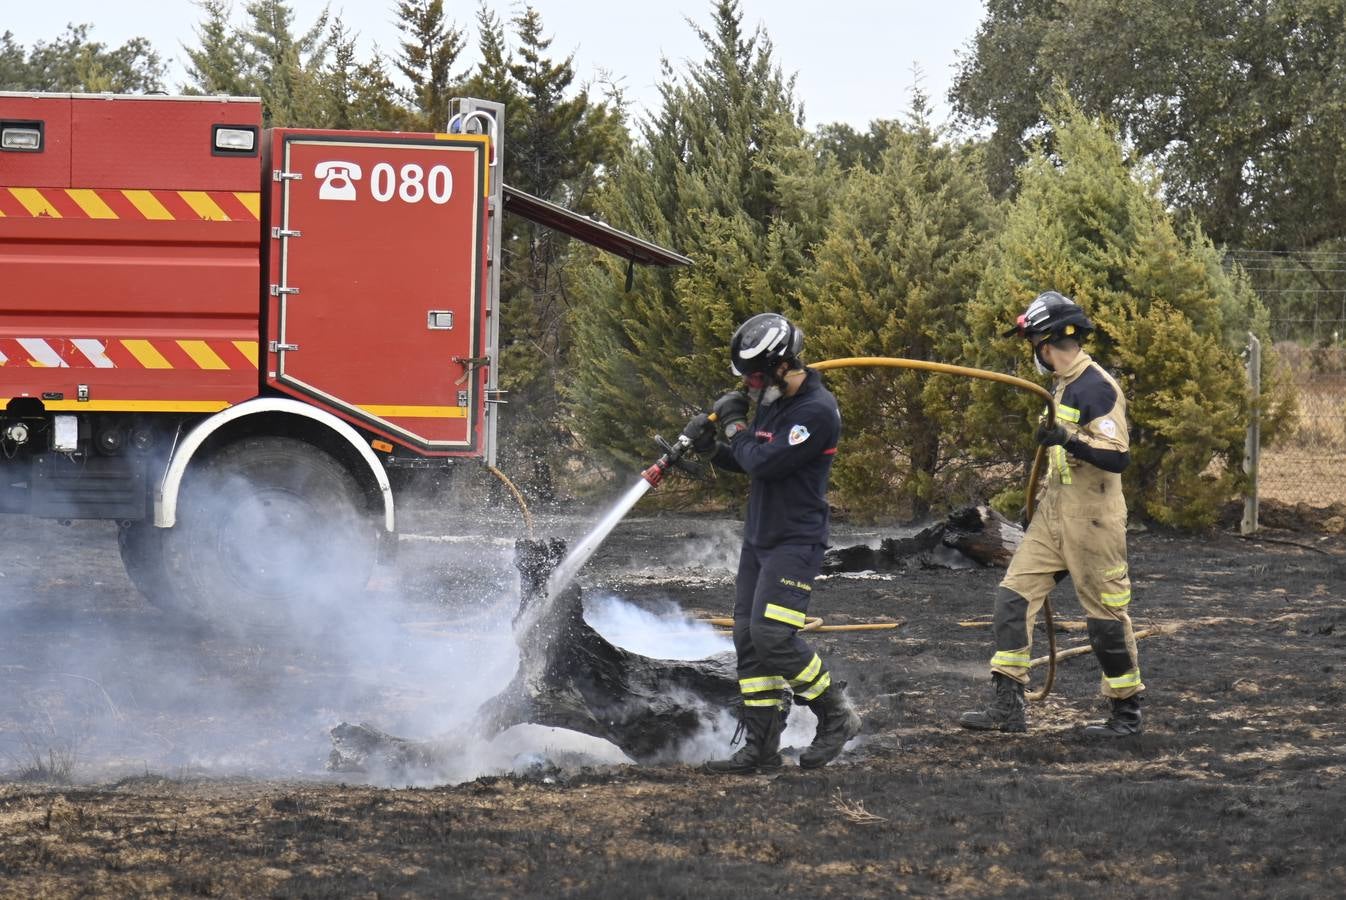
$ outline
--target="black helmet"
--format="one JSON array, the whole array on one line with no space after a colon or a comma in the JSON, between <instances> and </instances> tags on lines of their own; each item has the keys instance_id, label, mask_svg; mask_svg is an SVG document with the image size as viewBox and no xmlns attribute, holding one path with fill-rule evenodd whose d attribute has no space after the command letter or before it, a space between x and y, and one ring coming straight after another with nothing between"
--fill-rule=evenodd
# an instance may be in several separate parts
<instances>
[{"instance_id":1,"label":"black helmet","mask_svg":"<svg viewBox=\"0 0 1346 900\"><path fill-rule=\"evenodd\" d=\"M1094 330L1094 326L1080 306L1057 291L1047 291L1040 294L1030 303L1025 312L1017 318L1015 326L1002 334L1006 337L1016 335L1030 339L1042 336L1053 342L1064 337L1080 338Z\"/></svg>"},{"instance_id":2,"label":"black helmet","mask_svg":"<svg viewBox=\"0 0 1346 900\"><path fill-rule=\"evenodd\" d=\"M803 350L803 333L782 315L775 313L761 313L753 316L744 322L733 335L730 348L731 369L735 375L744 376L756 372L764 372L775 369L781 362L794 361Z\"/></svg>"}]
</instances>

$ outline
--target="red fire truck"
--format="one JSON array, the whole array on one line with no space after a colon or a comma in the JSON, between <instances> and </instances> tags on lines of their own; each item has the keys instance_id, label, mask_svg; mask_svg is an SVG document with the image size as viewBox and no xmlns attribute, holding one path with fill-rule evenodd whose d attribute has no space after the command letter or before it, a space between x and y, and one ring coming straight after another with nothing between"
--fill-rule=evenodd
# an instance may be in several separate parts
<instances>
[{"instance_id":1,"label":"red fire truck","mask_svg":"<svg viewBox=\"0 0 1346 900\"><path fill-rule=\"evenodd\" d=\"M497 433L499 248L503 213L516 213L642 264L681 265L688 259L502 184L502 105L457 99L447 133L382 133L262 127L261 103L256 98L0 93L0 400L0 511L48 518L116 520L127 574L150 599L226 610L237 601L265 603L300 594L317 573L357 590L396 538L396 469L474 459L493 466Z\"/></svg>"}]
</instances>

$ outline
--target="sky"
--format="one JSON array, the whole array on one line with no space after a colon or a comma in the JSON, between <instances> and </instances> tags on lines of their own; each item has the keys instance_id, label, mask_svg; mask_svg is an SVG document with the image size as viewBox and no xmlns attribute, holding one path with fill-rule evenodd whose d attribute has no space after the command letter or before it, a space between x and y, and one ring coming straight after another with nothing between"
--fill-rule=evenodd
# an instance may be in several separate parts
<instances>
[{"instance_id":1,"label":"sky","mask_svg":"<svg viewBox=\"0 0 1346 900\"><path fill-rule=\"evenodd\" d=\"M898 118L908 110L918 67L921 88L931 99L936 125L950 117L946 99L960 50L965 55L983 15L983 0L829 0L740 0L746 28L764 24L783 72L797 74L796 90L810 127L827 122L844 122L863 131L874 118ZM658 104L659 57L666 55L678 70L685 61L702 59L701 45L687 21L689 17L704 26L710 21L711 0L533 0L556 58L573 52L577 80L595 79L604 68L619 79L637 114ZM56 0L44 3L10 1L1 27L26 47L57 37L68 23L89 23L93 38L114 47L135 36L147 37L170 65L169 88L176 91L184 80L183 45L195 46L200 10L191 0ZM326 4L359 34L365 54L377 47L386 57L396 56L399 40L391 0L292 0L297 32L314 22ZM446 13L453 22L469 31L469 47L475 47L476 0L446 0ZM512 0L493 0L490 5L504 19L520 6ZM246 0L234 0L234 18L241 23Z\"/></svg>"}]
</instances>

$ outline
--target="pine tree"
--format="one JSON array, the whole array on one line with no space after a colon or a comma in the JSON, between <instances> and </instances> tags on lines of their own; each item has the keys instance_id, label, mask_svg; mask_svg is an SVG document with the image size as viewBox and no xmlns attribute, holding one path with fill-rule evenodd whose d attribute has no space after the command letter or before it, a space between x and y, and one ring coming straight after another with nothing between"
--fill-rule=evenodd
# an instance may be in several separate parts
<instances>
[{"instance_id":1,"label":"pine tree","mask_svg":"<svg viewBox=\"0 0 1346 900\"><path fill-rule=\"evenodd\" d=\"M510 58L505 25L488 5L485 0L481 0L476 15L478 31L478 52L480 57L476 68L464 82L463 90L466 95L488 99L505 104L507 111L516 107L515 87L510 76Z\"/></svg>"},{"instance_id":2,"label":"pine tree","mask_svg":"<svg viewBox=\"0 0 1346 900\"><path fill-rule=\"evenodd\" d=\"M404 96L418 114L415 126L418 130L442 131L447 123L455 76L452 70L465 46L467 34L445 21L443 0L400 0L397 5L398 27L404 36L396 66L412 87Z\"/></svg>"},{"instance_id":3,"label":"pine tree","mask_svg":"<svg viewBox=\"0 0 1346 900\"><path fill-rule=\"evenodd\" d=\"M421 117L398 102L399 93L377 52L368 63L361 63L357 57L356 34L349 30L339 16L332 23L328 38L331 50L331 61L319 74L318 79L325 96L324 106L326 110L323 125L331 128L364 130L419 130L424 127Z\"/></svg>"},{"instance_id":4,"label":"pine tree","mask_svg":"<svg viewBox=\"0 0 1346 900\"><path fill-rule=\"evenodd\" d=\"M806 144L790 81L780 74L765 32L744 33L737 0L720 0L714 5L710 29L695 28L707 57L678 76L665 61L660 109L640 126L644 141L615 163L598 209L605 220L693 256L697 264L689 271L638 270L630 293L624 291L625 268L619 261L599 256L578 281L574 313L575 343L569 395L573 418L590 457L631 470L651 457L653 432L676 430L688 416L734 384L728 369L727 343L736 326L751 314L768 310L794 314L793 295L825 218L826 195L817 188L817 165Z\"/></svg>"},{"instance_id":5,"label":"pine tree","mask_svg":"<svg viewBox=\"0 0 1346 900\"><path fill-rule=\"evenodd\" d=\"M1160 200L1157 179L1128 165L1114 128L1085 116L1069 97L1059 92L1048 111L1055 140L1052 155L1038 152L1021 171L1020 192L996 241L992 261L970 314L967 353L990 369L1016 363L1023 378L1035 377L1021 340L995 338L1041 290L1054 289L1071 296L1083 306L1098 328L1086 347L1096 361L1114 373L1129 399L1132 465L1124 475L1131 510L1159 522L1184 527L1209 526L1236 490L1250 400L1239 354L1246 331L1266 333L1266 316L1245 280L1220 268L1214 248L1200 233L1180 235ZM987 443L999 443L999 452L1024 458L1031 450L1031 423L1041 409L1041 401L992 388L981 390L968 418L980 424ZM1271 440L1288 412L1287 396L1273 377L1264 425ZM1018 417L1006 423L1008 410L1018 410Z\"/></svg>"},{"instance_id":6,"label":"pine tree","mask_svg":"<svg viewBox=\"0 0 1346 900\"><path fill-rule=\"evenodd\" d=\"M308 30L299 36L293 33L294 12L286 0L253 0L245 7L252 26L242 34L246 49L247 75L258 87L263 102L264 120L268 126L312 127L325 125L330 114L319 76L330 48L330 39L327 33L328 15L325 11Z\"/></svg>"},{"instance_id":7,"label":"pine tree","mask_svg":"<svg viewBox=\"0 0 1346 900\"><path fill-rule=\"evenodd\" d=\"M998 214L978 165L928 125L924 97L915 95L911 129L886 129L884 146L876 147L874 171L854 167L842 188L816 256L816 266L805 283L800 315L813 359L854 356L901 357L947 363L961 361L967 302L975 295ZM923 517L934 508L944 509L977 496L977 461L968 455L964 411L970 392L967 380L906 369L849 369L829 373L828 379L842 406L845 450L837 458L832 501L858 515Z\"/></svg>"},{"instance_id":8,"label":"pine tree","mask_svg":"<svg viewBox=\"0 0 1346 900\"><path fill-rule=\"evenodd\" d=\"M184 48L189 62L187 73L189 82L184 88L184 93L195 94L245 96L256 96L261 88L246 76L247 54L243 36L231 23L232 6L225 0L199 0L198 4L205 17L195 29L199 45L196 49Z\"/></svg>"}]
</instances>

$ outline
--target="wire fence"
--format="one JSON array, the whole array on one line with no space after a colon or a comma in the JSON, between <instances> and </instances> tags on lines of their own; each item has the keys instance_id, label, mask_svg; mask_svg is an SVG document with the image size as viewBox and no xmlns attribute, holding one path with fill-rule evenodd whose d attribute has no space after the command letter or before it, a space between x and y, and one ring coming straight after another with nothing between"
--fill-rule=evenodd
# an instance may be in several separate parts
<instances>
[{"instance_id":1,"label":"wire fence","mask_svg":"<svg viewBox=\"0 0 1346 900\"><path fill-rule=\"evenodd\" d=\"M1258 499L1321 507L1346 502L1346 251L1327 249L1297 252L1234 250L1227 261L1238 264L1248 274L1272 316L1271 335L1274 351L1292 375L1298 409L1291 433L1274 445L1260 447Z\"/></svg>"},{"instance_id":2,"label":"wire fence","mask_svg":"<svg viewBox=\"0 0 1346 900\"><path fill-rule=\"evenodd\" d=\"M1339 346L1306 348L1296 342L1276 342L1275 349L1280 359L1291 371L1296 392L1297 410L1292 432L1274 445L1261 447L1258 486L1259 499L1323 506L1346 502L1346 348Z\"/></svg>"}]
</instances>

